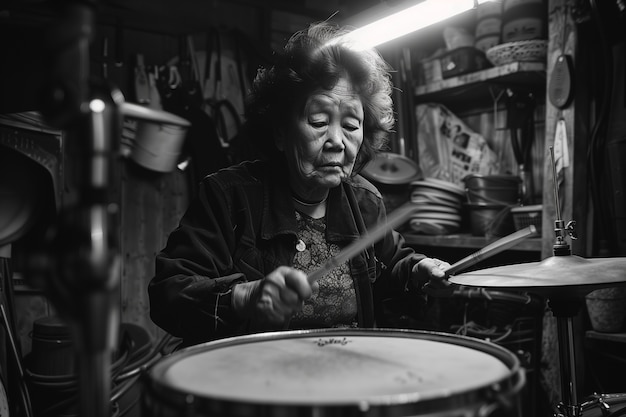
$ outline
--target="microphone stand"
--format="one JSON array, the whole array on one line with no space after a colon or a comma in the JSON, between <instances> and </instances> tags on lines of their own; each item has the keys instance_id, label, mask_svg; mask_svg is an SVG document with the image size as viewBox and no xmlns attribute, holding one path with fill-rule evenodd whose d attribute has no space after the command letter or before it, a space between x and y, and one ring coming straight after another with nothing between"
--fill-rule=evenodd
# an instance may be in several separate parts
<instances>
[{"instance_id":1,"label":"microphone stand","mask_svg":"<svg viewBox=\"0 0 626 417\"><path fill-rule=\"evenodd\" d=\"M38 279L52 302L62 316L66 317L72 330L77 358L79 402L79 415L86 417L111 417L111 364L119 326L120 255L115 231L119 228L114 220L119 207L109 191L112 174L118 172L116 145L120 137L122 122L120 107L123 101L122 93L92 80L89 69L89 48L93 33L96 3L88 0L71 0L62 3L63 15L46 38L51 66L42 96L42 114L50 125L64 130L67 138L66 146L73 152L66 159L66 171L75 168L75 172L66 172L68 181L78 178L75 192L69 195L58 216L59 220L53 227L43 250L31 265L32 279Z\"/></svg>"},{"instance_id":2,"label":"microphone stand","mask_svg":"<svg viewBox=\"0 0 626 417\"><path fill-rule=\"evenodd\" d=\"M50 125L64 130L67 134L67 145L75 151L66 159L67 165L75 164L76 172L72 172L72 178L79 178L77 191L61 209L59 220L47 239L43 251L30 260L26 275L46 290L51 301L72 327L78 360L80 408L80 417L111 417L111 363L116 345L120 320L120 284L121 258L117 233L119 226L115 220L119 208L110 191L110 186L121 158L118 148L124 116L156 123L172 123L170 115L126 103L120 90L106 84L104 80L92 80L89 69L89 48L92 38L95 18L96 0L66 0L62 2L65 14L48 38L51 66L42 96L42 114Z\"/></svg>"}]
</instances>

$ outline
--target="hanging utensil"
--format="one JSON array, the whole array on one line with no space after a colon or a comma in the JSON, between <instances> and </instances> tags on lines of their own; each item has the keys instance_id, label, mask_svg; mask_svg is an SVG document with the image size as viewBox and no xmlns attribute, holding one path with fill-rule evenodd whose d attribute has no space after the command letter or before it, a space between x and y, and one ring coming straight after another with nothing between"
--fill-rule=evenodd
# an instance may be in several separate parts
<instances>
[{"instance_id":1,"label":"hanging utensil","mask_svg":"<svg viewBox=\"0 0 626 417\"><path fill-rule=\"evenodd\" d=\"M136 54L136 61L134 71L134 85L135 99L137 103L142 104L150 104L150 95L149 82L144 61L144 58L142 54Z\"/></svg>"},{"instance_id":2,"label":"hanging utensil","mask_svg":"<svg viewBox=\"0 0 626 417\"><path fill-rule=\"evenodd\" d=\"M512 145L515 158L518 165L518 174L522 180L521 188L522 203L527 204L532 204L534 191L532 171L531 151L534 140L534 120L535 102L533 94L520 94L507 88L507 126L510 132Z\"/></svg>"}]
</instances>

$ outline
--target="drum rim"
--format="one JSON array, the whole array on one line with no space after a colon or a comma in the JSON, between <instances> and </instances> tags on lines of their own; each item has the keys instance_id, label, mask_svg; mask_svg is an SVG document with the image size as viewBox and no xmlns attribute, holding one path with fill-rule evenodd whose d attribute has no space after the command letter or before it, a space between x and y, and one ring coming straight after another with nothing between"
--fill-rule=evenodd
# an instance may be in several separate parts
<instances>
[{"instance_id":1,"label":"drum rim","mask_svg":"<svg viewBox=\"0 0 626 417\"><path fill-rule=\"evenodd\" d=\"M171 406L180 407L184 405L186 410L194 409L231 416L251 416L258 415L259 410L271 413L279 412L281 416L301 416L303 410L316 409L316 415L350 415L355 412L360 416L372 412L376 416L397 415L406 415L441 410L440 404L444 401L447 406L446 410L480 406L485 399L500 395L514 395L521 389L525 381L524 371L517 356L507 349L494 343L470 336L424 330L383 328L369 329L359 328L353 329L333 328L321 329L293 330L258 333L220 339L184 348L162 359L144 373L144 392L152 392L160 404L167 403ZM234 401L229 399L217 398L209 394L201 396L186 392L173 384L156 379L156 373L193 354L235 345L265 341L333 335L338 336L369 336L382 335L403 338L416 338L439 342L452 342L463 347L476 348L500 360L508 369L508 375L492 383L481 386L470 387L466 390L443 397L420 399L418 392L414 395L402 394L376 397L359 404L349 402L328 404L281 403L275 404L241 400ZM144 404L151 408L150 399L144 397Z\"/></svg>"}]
</instances>

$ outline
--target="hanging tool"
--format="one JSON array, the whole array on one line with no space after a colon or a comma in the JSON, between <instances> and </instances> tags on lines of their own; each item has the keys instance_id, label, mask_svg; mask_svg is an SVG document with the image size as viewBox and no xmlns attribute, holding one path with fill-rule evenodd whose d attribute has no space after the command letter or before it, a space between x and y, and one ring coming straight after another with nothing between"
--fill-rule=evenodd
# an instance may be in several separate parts
<instances>
[{"instance_id":1,"label":"hanging tool","mask_svg":"<svg viewBox=\"0 0 626 417\"><path fill-rule=\"evenodd\" d=\"M534 141L534 122L535 100L532 93L522 94L507 88L507 127L510 132L513 150L516 161L518 165L518 171L522 181L522 186L521 195L523 204L533 204L534 189L531 166L532 165L531 154L532 145Z\"/></svg>"},{"instance_id":2,"label":"hanging tool","mask_svg":"<svg viewBox=\"0 0 626 417\"><path fill-rule=\"evenodd\" d=\"M574 71L572 57L566 54L560 54L555 62L548 86L548 96L550 101L556 108L561 109L568 107L572 100L573 96L573 75Z\"/></svg>"},{"instance_id":3,"label":"hanging tool","mask_svg":"<svg viewBox=\"0 0 626 417\"><path fill-rule=\"evenodd\" d=\"M551 104L560 110L567 108L570 104L573 98L573 89L574 66L572 56L566 53L566 48L568 36L567 30L568 25L563 21L560 45L561 52L554 63L550 78L548 85L548 98Z\"/></svg>"},{"instance_id":4,"label":"hanging tool","mask_svg":"<svg viewBox=\"0 0 626 417\"><path fill-rule=\"evenodd\" d=\"M136 54L136 61L134 71L134 86L135 98L138 104L150 104L150 94L148 77L144 61L144 58L142 54Z\"/></svg>"},{"instance_id":5,"label":"hanging tool","mask_svg":"<svg viewBox=\"0 0 626 417\"><path fill-rule=\"evenodd\" d=\"M182 88L184 95L184 106L187 111L195 110L197 108L201 108L203 100L202 91L200 84L196 62L195 51L192 38L191 36L182 36L179 40L179 61L178 66L182 81Z\"/></svg>"},{"instance_id":6,"label":"hanging tool","mask_svg":"<svg viewBox=\"0 0 626 417\"><path fill-rule=\"evenodd\" d=\"M221 60L222 56L220 35L218 30L214 28L210 28L206 37L206 53L203 86L203 95L206 100L212 102L218 101L221 97L221 72L222 64ZM212 58L215 54L215 60Z\"/></svg>"}]
</instances>

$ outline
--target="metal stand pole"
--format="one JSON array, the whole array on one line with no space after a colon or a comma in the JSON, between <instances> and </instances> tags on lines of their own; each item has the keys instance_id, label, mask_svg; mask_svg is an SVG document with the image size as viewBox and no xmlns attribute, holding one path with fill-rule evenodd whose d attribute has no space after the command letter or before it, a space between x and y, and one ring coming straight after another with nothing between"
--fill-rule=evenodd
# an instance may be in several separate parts
<instances>
[{"instance_id":1,"label":"metal stand pole","mask_svg":"<svg viewBox=\"0 0 626 417\"><path fill-rule=\"evenodd\" d=\"M579 417L581 412L579 404L577 392L578 382L576 370L575 349L575 345L573 325L573 320L580 309L582 305L582 299L575 297L559 298L549 300L549 305L554 315L557 319L557 332L558 344L562 402L558 406L559 410L564 416L571 417Z\"/></svg>"},{"instance_id":2,"label":"metal stand pole","mask_svg":"<svg viewBox=\"0 0 626 417\"><path fill-rule=\"evenodd\" d=\"M117 226L113 220L117 216L118 204L111 197L110 185L118 162L117 147L121 131L122 119L120 107L124 100L120 91L92 78L90 70L89 50L95 25L96 0L65 0L58 5L62 12L58 25L53 26L46 39L51 64L46 85L42 95L42 113L49 124L63 129L67 134L66 149L67 165L73 169L69 188L75 188L72 198L63 204L56 227L42 255L42 264L35 267L41 275L39 280L46 290L51 301L72 327L77 357L79 384L79 410L82 417L111 417L111 360L117 340L119 321L120 254L118 249Z\"/></svg>"}]
</instances>

